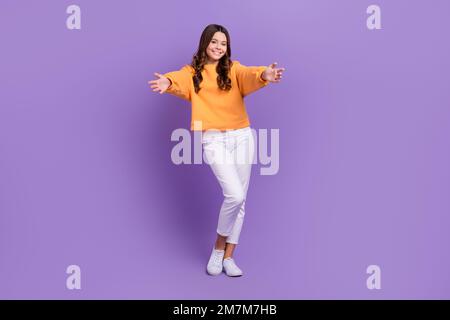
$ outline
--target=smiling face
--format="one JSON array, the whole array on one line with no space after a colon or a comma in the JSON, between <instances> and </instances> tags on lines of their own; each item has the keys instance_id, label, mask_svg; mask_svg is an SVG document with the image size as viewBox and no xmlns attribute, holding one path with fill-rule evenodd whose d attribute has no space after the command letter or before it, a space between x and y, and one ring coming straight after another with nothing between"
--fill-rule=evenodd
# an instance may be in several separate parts
<instances>
[{"instance_id":1,"label":"smiling face","mask_svg":"<svg viewBox=\"0 0 450 320\"><path fill-rule=\"evenodd\" d=\"M216 32L213 36L206 50L206 52L208 59L208 63L217 64L220 59L225 55L227 48L227 39L225 34L221 32Z\"/></svg>"}]
</instances>

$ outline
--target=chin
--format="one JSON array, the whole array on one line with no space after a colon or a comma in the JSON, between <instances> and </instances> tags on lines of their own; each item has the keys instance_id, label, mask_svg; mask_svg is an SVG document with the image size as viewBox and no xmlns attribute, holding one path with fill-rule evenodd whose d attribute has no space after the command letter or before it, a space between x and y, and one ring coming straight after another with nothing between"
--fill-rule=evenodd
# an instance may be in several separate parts
<instances>
[{"instance_id":1,"label":"chin","mask_svg":"<svg viewBox=\"0 0 450 320\"><path fill-rule=\"evenodd\" d=\"M222 59L224 55L223 55L219 57L218 58L212 55L210 55L207 57L211 60L216 62L217 60L217 62L221 59Z\"/></svg>"}]
</instances>

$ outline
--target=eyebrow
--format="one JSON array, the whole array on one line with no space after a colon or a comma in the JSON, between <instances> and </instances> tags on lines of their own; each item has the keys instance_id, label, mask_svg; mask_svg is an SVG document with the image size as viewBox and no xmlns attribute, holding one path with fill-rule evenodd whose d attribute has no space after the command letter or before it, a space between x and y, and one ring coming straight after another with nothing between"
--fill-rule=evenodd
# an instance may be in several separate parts
<instances>
[{"instance_id":1,"label":"eyebrow","mask_svg":"<svg viewBox=\"0 0 450 320\"><path fill-rule=\"evenodd\" d=\"M211 39L214 40L219 41L219 40L215 38ZM228 41L224 40L226 41L221 41L224 42L226 43Z\"/></svg>"}]
</instances>

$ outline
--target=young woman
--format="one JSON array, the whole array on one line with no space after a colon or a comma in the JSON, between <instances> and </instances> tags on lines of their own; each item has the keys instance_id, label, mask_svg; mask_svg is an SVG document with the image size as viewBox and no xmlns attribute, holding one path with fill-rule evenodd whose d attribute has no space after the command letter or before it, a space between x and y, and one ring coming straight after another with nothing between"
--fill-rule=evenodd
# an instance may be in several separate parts
<instances>
[{"instance_id":1,"label":"young woman","mask_svg":"<svg viewBox=\"0 0 450 320\"><path fill-rule=\"evenodd\" d=\"M211 275L219 275L224 269L228 276L240 276L244 273L236 264L232 256L239 239L245 212L245 203L254 155L254 142L249 120L243 99L247 95L265 86L271 82L280 82L284 68L277 68L277 63L273 63L269 66L244 66L235 60L231 61L230 37L226 28L216 24L206 26L201 36L198 49L190 65L185 65L179 70L163 74L155 73L156 80L148 81L154 92L162 93L166 92L191 102L192 106L191 121L191 130L202 130L202 145L205 157L221 186L224 198L219 215L216 240L207 264L207 272Z\"/></svg>"}]
</instances>

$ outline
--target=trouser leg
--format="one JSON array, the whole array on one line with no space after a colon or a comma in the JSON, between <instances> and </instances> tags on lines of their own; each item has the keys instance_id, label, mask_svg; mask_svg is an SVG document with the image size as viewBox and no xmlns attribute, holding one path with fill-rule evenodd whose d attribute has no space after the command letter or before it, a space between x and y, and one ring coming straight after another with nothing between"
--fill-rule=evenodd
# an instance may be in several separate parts
<instances>
[{"instance_id":1,"label":"trouser leg","mask_svg":"<svg viewBox=\"0 0 450 320\"><path fill-rule=\"evenodd\" d=\"M232 155L228 149L226 141L221 139L218 139L214 141L208 142L203 145L206 158L222 189L224 199L220 209L217 229L217 233L223 236L228 236L232 233L232 229L245 198L245 192L236 166L231 159Z\"/></svg>"},{"instance_id":2,"label":"trouser leg","mask_svg":"<svg viewBox=\"0 0 450 320\"><path fill-rule=\"evenodd\" d=\"M236 155L236 171L243 189L244 195L244 199L240 207L233 226L231 234L227 238L226 242L234 244L238 244L245 216L245 206L250 179L253 160L255 150L254 139L251 131L249 130L236 137L236 147L234 151Z\"/></svg>"}]
</instances>

